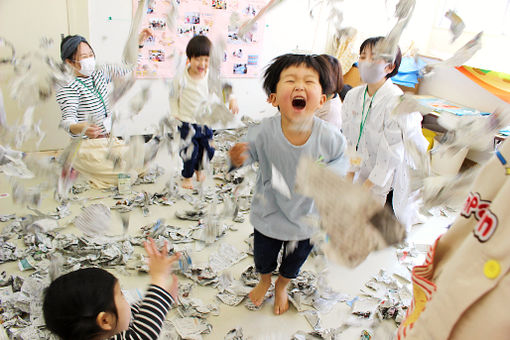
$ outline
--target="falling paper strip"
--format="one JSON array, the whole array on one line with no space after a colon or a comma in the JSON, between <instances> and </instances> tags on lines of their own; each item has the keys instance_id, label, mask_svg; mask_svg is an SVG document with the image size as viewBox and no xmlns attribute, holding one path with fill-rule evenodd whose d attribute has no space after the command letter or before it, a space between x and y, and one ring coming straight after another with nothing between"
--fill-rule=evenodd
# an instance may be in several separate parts
<instances>
[{"instance_id":1,"label":"falling paper strip","mask_svg":"<svg viewBox=\"0 0 510 340\"><path fill-rule=\"evenodd\" d=\"M451 21L450 26L450 31L452 34L452 43L461 35L465 27L465 24L462 19L458 16L456 12L452 10L450 10L445 13L445 17L447 18Z\"/></svg>"},{"instance_id":2,"label":"falling paper strip","mask_svg":"<svg viewBox=\"0 0 510 340\"><path fill-rule=\"evenodd\" d=\"M83 211L81 215L75 218L74 222L75 226L79 229L86 235L90 237L102 236L111 229L111 216L110 209L103 204L93 204L83 209Z\"/></svg>"}]
</instances>

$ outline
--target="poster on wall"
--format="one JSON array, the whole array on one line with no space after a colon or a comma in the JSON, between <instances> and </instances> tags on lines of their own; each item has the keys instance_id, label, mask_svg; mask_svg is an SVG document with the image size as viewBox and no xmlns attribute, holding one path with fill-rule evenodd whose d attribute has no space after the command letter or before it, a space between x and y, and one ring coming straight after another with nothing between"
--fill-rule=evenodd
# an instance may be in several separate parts
<instances>
[{"instance_id":1,"label":"poster on wall","mask_svg":"<svg viewBox=\"0 0 510 340\"><path fill-rule=\"evenodd\" d=\"M175 56L181 54L185 56L186 45L193 36L201 34L209 37L214 45L218 37L226 42L221 71L222 77L257 77L259 70L259 55L262 49L264 26L264 17L257 21L252 31L247 33L241 38L238 34L239 26L243 23L257 15L258 11L266 5L267 0L151 0L148 4L143 17L140 30L148 26L155 35L145 42L143 47L139 51L136 74L138 78L170 78L176 73ZM173 6L170 1L174 1L178 11L177 20L174 27L169 27L173 24L167 22L169 12ZM135 10L139 0L133 0L133 5Z\"/></svg>"}]
</instances>

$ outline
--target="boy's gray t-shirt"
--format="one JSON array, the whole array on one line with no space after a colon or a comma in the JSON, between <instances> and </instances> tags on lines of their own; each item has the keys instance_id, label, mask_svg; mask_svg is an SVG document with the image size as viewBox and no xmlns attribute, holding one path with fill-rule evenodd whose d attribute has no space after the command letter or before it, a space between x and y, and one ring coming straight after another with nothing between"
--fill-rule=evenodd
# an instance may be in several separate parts
<instances>
[{"instance_id":1,"label":"boy's gray t-shirt","mask_svg":"<svg viewBox=\"0 0 510 340\"><path fill-rule=\"evenodd\" d=\"M259 162L259 167L255 189L255 194L251 205L250 220L255 229L266 236L284 241L293 240L302 240L310 238L314 232L312 228L307 222L305 216L314 213L313 199L295 193L294 187L297 167L301 156L305 155L322 162L342 176L346 173L348 166L348 160L345 154L346 142L344 137L339 130L330 124L314 116L312 132L307 142L301 146L292 145L283 134L281 126L281 118L279 114L272 117L264 119L260 125L250 128L246 138L249 143L249 159L244 163ZM272 165L283 177L290 190L291 198L286 197L272 187Z\"/></svg>"}]
</instances>

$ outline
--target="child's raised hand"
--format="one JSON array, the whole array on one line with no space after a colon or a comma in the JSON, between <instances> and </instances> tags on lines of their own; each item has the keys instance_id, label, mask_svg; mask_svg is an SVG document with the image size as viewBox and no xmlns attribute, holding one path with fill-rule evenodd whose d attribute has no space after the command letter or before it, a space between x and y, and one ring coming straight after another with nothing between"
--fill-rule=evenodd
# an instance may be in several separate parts
<instances>
[{"instance_id":1,"label":"child's raised hand","mask_svg":"<svg viewBox=\"0 0 510 340\"><path fill-rule=\"evenodd\" d=\"M149 241L144 242L144 247L147 253L148 257L149 273L151 277L151 283L167 290L175 300L177 296L177 278L175 275L171 275L172 265L179 257L179 253L176 254L170 257L168 255L168 246L166 242L161 251L159 251L153 239L149 237Z\"/></svg>"},{"instance_id":2,"label":"child's raised hand","mask_svg":"<svg viewBox=\"0 0 510 340\"><path fill-rule=\"evenodd\" d=\"M233 146L229 151L229 155L233 166L238 167L242 166L248 157L247 152L249 148L249 144L246 142L242 142L244 143L238 143Z\"/></svg>"}]
</instances>

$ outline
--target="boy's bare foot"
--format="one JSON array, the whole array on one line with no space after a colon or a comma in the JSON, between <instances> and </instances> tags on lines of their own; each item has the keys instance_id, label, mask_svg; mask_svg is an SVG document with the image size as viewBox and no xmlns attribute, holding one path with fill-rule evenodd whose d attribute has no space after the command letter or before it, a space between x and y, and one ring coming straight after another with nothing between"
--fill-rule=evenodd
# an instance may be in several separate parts
<instances>
[{"instance_id":1,"label":"boy's bare foot","mask_svg":"<svg viewBox=\"0 0 510 340\"><path fill-rule=\"evenodd\" d=\"M196 172L197 181L200 182L204 182L206 178L205 173L202 171L196 171L195 174Z\"/></svg>"},{"instance_id":2,"label":"boy's bare foot","mask_svg":"<svg viewBox=\"0 0 510 340\"><path fill-rule=\"evenodd\" d=\"M284 313L289 309L289 305L287 291L287 286L290 280L281 276L276 280L275 287L274 313L277 315L280 315Z\"/></svg>"},{"instance_id":3,"label":"boy's bare foot","mask_svg":"<svg viewBox=\"0 0 510 340\"><path fill-rule=\"evenodd\" d=\"M269 279L262 277L261 279L255 288L249 293L249 297L253 304L258 307L259 306L263 303L266 294L271 285L271 274L264 274L261 276L268 275Z\"/></svg>"},{"instance_id":4,"label":"boy's bare foot","mask_svg":"<svg viewBox=\"0 0 510 340\"><path fill-rule=\"evenodd\" d=\"M183 178L182 181L181 186L185 189L193 189L193 183L192 178Z\"/></svg>"}]
</instances>

